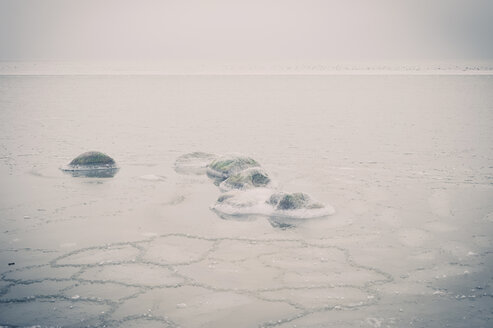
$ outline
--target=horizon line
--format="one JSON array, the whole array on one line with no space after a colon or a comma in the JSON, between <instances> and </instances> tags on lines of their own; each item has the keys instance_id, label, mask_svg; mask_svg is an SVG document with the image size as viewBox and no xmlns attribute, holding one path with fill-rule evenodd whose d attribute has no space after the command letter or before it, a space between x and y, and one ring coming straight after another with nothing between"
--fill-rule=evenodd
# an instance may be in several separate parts
<instances>
[{"instance_id":1,"label":"horizon line","mask_svg":"<svg viewBox=\"0 0 493 328\"><path fill-rule=\"evenodd\" d=\"M340 70L317 72L297 72L293 71L287 72L176 72L147 72L141 71L119 72L27 72L0 72L0 77L5 77L54 76L386 76L384 75L399 76L407 75L414 76L424 76L428 75L439 76L488 76L493 75L493 69L483 70L454 70L434 69L432 70L422 70L417 71L409 70Z\"/></svg>"}]
</instances>

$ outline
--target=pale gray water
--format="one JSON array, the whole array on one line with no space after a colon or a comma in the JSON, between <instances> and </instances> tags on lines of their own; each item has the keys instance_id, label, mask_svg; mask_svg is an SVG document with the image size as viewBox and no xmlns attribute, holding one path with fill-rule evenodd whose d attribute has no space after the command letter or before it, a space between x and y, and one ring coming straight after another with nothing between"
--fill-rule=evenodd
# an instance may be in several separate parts
<instances>
[{"instance_id":1,"label":"pale gray water","mask_svg":"<svg viewBox=\"0 0 493 328\"><path fill-rule=\"evenodd\" d=\"M0 326L124 327L490 327L493 323L493 77L489 76L48 76L0 77ZM176 158L193 150L220 154L236 152L256 158L284 191L305 191L323 203L332 205L337 212L327 218L281 222L263 217L223 219L209 209L221 193L205 175L180 175L173 169ZM75 178L58 170L76 156L89 150L100 150L114 157L121 169L112 179Z\"/></svg>"}]
</instances>

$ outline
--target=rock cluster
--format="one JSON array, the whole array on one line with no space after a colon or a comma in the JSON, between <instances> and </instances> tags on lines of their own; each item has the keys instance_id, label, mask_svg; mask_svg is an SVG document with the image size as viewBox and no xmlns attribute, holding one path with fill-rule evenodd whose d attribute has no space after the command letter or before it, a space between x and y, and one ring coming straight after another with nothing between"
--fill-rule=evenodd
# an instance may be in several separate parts
<instances>
[{"instance_id":1,"label":"rock cluster","mask_svg":"<svg viewBox=\"0 0 493 328\"><path fill-rule=\"evenodd\" d=\"M180 173L184 171L184 167L188 168L192 167L204 169L206 174L219 188L223 192L211 208L222 217L242 217L254 215L261 215L277 219L303 219L327 216L335 212L330 206L314 201L309 195L300 192L290 193L278 191L273 188L272 179L256 160L250 157L238 154L223 155L218 157L207 153L196 152L180 156L175 163L175 170ZM206 159L212 159L207 165L203 165Z\"/></svg>"}]
</instances>

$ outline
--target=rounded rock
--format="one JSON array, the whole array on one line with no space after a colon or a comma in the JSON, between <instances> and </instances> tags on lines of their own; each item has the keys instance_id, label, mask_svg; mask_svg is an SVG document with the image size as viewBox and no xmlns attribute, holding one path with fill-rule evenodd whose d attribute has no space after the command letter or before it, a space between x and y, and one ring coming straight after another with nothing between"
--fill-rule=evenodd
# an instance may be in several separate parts
<instances>
[{"instance_id":1,"label":"rounded rock","mask_svg":"<svg viewBox=\"0 0 493 328\"><path fill-rule=\"evenodd\" d=\"M262 168L256 167L246 169L236 174L230 176L219 185L222 190L245 189L263 187L267 186L271 181L267 173Z\"/></svg>"},{"instance_id":2,"label":"rounded rock","mask_svg":"<svg viewBox=\"0 0 493 328\"><path fill-rule=\"evenodd\" d=\"M221 181L225 180L231 176L236 174L246 169L254 167L258 167L261 165L252 158L240 155L229 155L227 156L223 156L211 162L207 167L207 172L208 176L214 179Z\"/></svg>"},{"instance_id":3,"label":"rounded rock","mask_svg":"<svg viewBox=\"0 0 493 328\"><path fill-rule=\"evenodd\" d=\"M304 193L299 192L297 193L281 193L283 192L273 194L268 201L268 203L276 207L276 210L293 210L307 208L305 209L310 209L323 208L325 205L315 202L313 202L310 196Z\"/></svg>"},{"instance_id":4,"label":"rounded rock","mask_svg":"<svg viewBox=\"0 0 493 328\"><path fill-rule=\"evenodd\" d=\"M118 168L113 158L101 152L91 151L79 155L75 158L67 165L61 168L61 170L75 177L104 178L111 178L118 172Z\"/></svg>"},{"instance_id":5,"label":"rounded rock","mask_svg":"<svg viewBox=\"0 0 493 328\"><path fill-rule=\"evenodd\" d=\"M101 152L94 151L90 151L82 154L78 156L69 163L70 166L104 166L115 165L114 159L107 155Z\"/></svg>"}]
</instances>

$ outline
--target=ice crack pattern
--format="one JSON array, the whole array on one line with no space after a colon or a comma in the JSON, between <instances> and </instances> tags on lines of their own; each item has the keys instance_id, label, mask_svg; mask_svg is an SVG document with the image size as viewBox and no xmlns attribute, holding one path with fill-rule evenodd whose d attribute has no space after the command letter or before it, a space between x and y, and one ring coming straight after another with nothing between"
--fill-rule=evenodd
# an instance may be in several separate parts
<instances>
[{"instance_id":1,"label":"ice crack pattern","mask_svg":"<svg viewBox=\"0 0 493 328\"><path fill-rule=\"evenodd\" d=\"M0 327L227 327L324 328L328 327L433 328L491 327L493 322L493 173L492 130L493 79L489 76L389 76L6 76L0 77L0 184ZM83 169L66 175L59 168L90 149L111 155L120 170L106 174ZM320 217L331 203L337 211L334 215ZM236 150L246 155L222 156Z\"/></svg>"},{"instance_id":2,"label":"ice crack pattern","mask_svg":"<svg viewBox=\"0 0 493 328\"><path fill-rule=\"evenodd\" d=\"M337 310L347 310L372 305L378 298L377 286L392 281L392 276L377 269L357 264L347 250L336 246L315 244L298 239L268 239L212 238L182 234L167 234L127 243L117 243L78 249L56 257L47 264L34 265L5 272L2 277L0 324L8 326L28 326L30 323L23 313L36 310L38 324L42 326L85 327L195 327L199 316L201 327L235 326L240 327L272 327L309 315ZM350 277L346 276L347 271L356 272ZM65 311L71 315L61 315Z\"/></svg>"}]
</instances>

